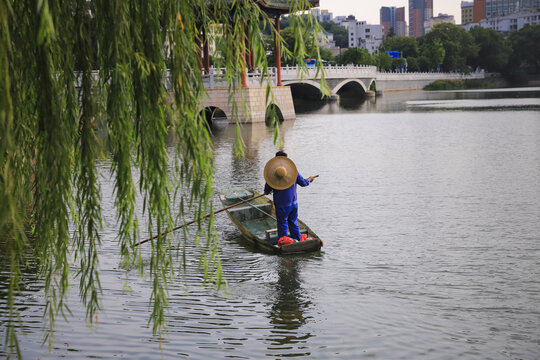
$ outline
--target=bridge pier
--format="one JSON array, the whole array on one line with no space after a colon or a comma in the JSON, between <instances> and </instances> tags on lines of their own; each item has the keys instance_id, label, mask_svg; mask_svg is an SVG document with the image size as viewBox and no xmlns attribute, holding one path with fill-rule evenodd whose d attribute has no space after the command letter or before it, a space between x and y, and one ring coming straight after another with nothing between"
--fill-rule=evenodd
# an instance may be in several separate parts
<instances>
[{"instance_id":1,"label":"bridge pier","mask_svg":"<svg viewBox=\"0 0 540 360\"><path fill-rule=\"evenodd\" d=\"M229 122L234 122L238 119L239 123L248 123L265 122L267 111L271 105L275 105L277 115L280 121L291 120L296 119L290 86L273 86L271 95L266 99L267 88L264 86L260 87L253 87L241 88L233 96L234 102L230 97L228 89L222 88L207 89L207 95L200 101L204 108L211 107L215 107L221 109L225 114ZM236 117L233 111L233 103L236 103Z\"/></svg>"}]
</instances>

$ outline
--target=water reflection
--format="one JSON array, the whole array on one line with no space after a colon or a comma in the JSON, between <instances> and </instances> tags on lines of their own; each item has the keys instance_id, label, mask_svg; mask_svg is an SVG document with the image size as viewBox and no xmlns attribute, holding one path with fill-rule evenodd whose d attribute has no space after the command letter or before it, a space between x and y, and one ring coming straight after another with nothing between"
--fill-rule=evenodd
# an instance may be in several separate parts
<instances>
[{"instance_id":1,"label":"water reflection","mask_svg":"<svg viewBox=\"0 0 540 360\"><path fill-rule=\"evenodd\" d=\"M242 186L248 182L248 187L252 187L259 183L262 178L261 165L274 156L276 146L279 144L279 139L274 139L274 129L266 126L264 123L255 123L251 124L242 124L237 128L237 124L230 124L219 133L215 133L212 137L214 148L221 149L219 153L214 156L219 157L228 157L229 165L224 178L220 179L223 184L223 187ZM279 127L279 134L282 141L294 125L294 121L285 121ZM242 142L244 151L244 156L237 156L234 144L235 139ZM224 153L222 149L226 149L228 153ZM283 143L283 147L287 144Z\"/></svg>"},{"instance_id":2,"label":"water reflection","mask_svg":"<svg viewBox=\"0 0 540 360\"><path fill-rule=\"evenodd\" d=\"M363 99L342 97L337 101L317 101L300 99L294 101L295 110L298 115L311 114L337 114L345 112L362 112L366 113L383 112L400 112L412 110L419 111L430 111L434 108L445 109L473 108L482 109L488 109L504 107L519 109L530 108L535 109L540 108L540 87L532 87L530 88L516 88L473 90L441 91L424 91L420 90L412 91L388 92L375 96L377 97Z\"/></svg>"},{"instance_id":3,"label":"water reflection","mask_svg":"<svg viewBox=\"0 0 540 360\"><path fill-rule=\"evenodd\" d=\"M300 258L296 257L280 257L278 267L277 265L278 280L276 284L274 300L268 315L269 322L272 326L270 342L268 348L271 353L269 356L277 356L276 351L283 351L287 352L278 356L292 356L309 355L309 353L302 352L297 354L291 353L291 349L296 347L298 352L301 348L297 344L306 342L313 334L299 330L306 324L309 317L305 315L312 305L311 301L305 298L306 291L302 288L302 284L300 280Z\"/></svg>"}]
</instances>

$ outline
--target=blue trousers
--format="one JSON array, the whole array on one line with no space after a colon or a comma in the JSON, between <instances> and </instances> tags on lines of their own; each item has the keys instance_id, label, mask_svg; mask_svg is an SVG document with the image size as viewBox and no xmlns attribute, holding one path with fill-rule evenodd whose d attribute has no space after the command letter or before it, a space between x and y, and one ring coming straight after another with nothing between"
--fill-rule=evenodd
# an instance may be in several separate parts
<instances>
[{"instance_id":1,"label":"blue trousers","mask_svg":"<svg viewBox=\"0 0 540 360\"><path fill-rule=\"evenodd\" d=\"M276 208L277 229L278 233L278 239L284 236L288 236L288 232L287 229L289 229L291 238L298 240L300 239L300 230L297 222L298 212L298 205L294 204L287 207L280 208Z\"/></svg>"}]
</instances>

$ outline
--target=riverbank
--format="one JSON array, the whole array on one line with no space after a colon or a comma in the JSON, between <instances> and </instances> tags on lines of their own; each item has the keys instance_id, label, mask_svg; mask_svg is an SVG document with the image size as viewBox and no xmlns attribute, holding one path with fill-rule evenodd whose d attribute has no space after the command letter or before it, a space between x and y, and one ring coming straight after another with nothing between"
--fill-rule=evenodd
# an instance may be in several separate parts
<instances>
[{"instance_id":1,"label":"riverbank","mask_svg":"<svg viewBox=\"0 0 540 360\"><path fill-rule=\"evenodd\" d=\"M540 86L540 75L535 75L506 77L499 73L486 73L484 78L480 79L447 80L437 80L423 88L428 91L452 90L479 89L507 88L514 87L531 87Z\"/></svg>"},{"instance_id":2,"label":"riverbank","mask_svg":"<svg viewBox=\"0 0 540 360\"><path fill-rule=\"evenodd\" d=\"M485 78L477 79L447 80L445 79L437 80L425 86L423 90L430 91L455 90L476 89L502 88L511 87L511 82L506 79L499 74L486 74Z\"/></svg>"}]
</instances>

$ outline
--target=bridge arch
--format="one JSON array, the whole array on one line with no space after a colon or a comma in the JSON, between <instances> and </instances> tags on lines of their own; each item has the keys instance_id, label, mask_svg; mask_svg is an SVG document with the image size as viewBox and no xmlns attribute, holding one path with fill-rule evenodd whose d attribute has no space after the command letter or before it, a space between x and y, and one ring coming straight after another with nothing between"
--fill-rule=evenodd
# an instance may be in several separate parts
<instances>
[{"instance_id":1,"label":"bridge arch","mask_svg":"<svg viewBox=\"0 0 540 360\"><path fill-rule=\"evenodd\" d=\"M369 84L369 90L375 92L376 92L376 80L374 79L372 79Z\"/></svg>"},{"instance_id":2,"label":"bridge arch","mask_svg":"<svg viewBox=\"0 0 540 360\"><path fill-rule=\"evenodd\" d=\"M284 117L282 111L276 104L272 103L270 104L269 104L266 110L265 117L265 122L267 126L273 126L276 122L280 124L284 121Z\"/></svg>"},{"instance_id":3,"label":"bridge arch","mask_svg":"<svg viewBox=\"0 0 540 360\"><path fill-rule=\"evenodd\" d=\"M366 86L361 80L355 79L345 79L336 85L332 90L333 93L342 96L344 95L348 97L364 96L367 92L369 90Z\"/></svg>"},{"instance_id":4,"label":"bridge arch","mask_svg":"<svg viewBox=\"0 0 540 360\"><path fill-rule=\"evenodd\" d=\"M207 106L201 110L202 116L205 121L205 125L212 131L219 130L224 128L228 126L229 121L229 117L224 110L218 107L214 106Z\"/></svg>"},{"instance_id":5,"label":"bridge arch","mask_svg":"<svg viewBox=\"0 0 540 360\"><path fill-rule=\"evenodd\" d=\"M282 84L289 86L291 90L292 96L294 98L299 98L315 100L320 100L322 96L321 88L320 84L316 81L310 80L300 80L296 81L286 81Z\"/></svg>"}]
</instances>

